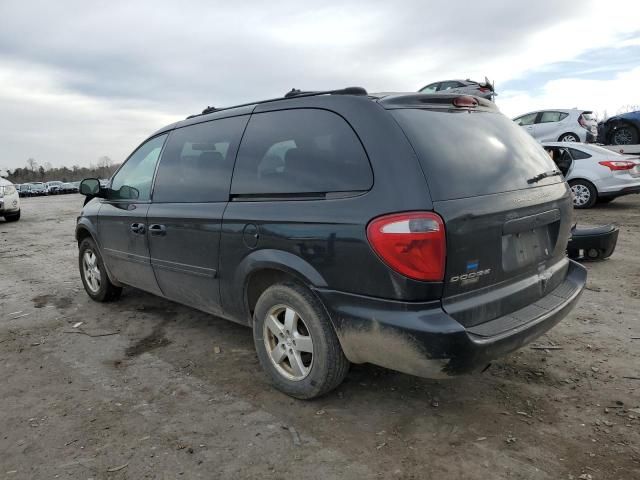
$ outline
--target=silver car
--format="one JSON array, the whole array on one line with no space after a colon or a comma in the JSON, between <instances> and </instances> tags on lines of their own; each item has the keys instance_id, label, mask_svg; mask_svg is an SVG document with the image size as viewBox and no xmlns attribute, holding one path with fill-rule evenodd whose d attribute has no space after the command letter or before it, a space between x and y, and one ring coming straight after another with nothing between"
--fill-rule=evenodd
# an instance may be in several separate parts
<instances>
[{"instance_id":1,"label":"silver car","mask_svg":"<svg viewBox=\"0 0 640 480\"><path fill-rule=\"evenodd\" d=\"M564 175L572 190L574 207L580 209L593 207L597 202L607 203L620 196L636 193L640 193L640 157L633 157L622 155L597 145L589 144L569 144L562 142L544 142L543 146L551 155L559 169Z\"/></svg>"},{"instance_id":2,"label":"silver car","mask_svg":"<svg viewBox=\"0 0 640 480\"><path fill-rule=\"evenodd\" d=\"M519 125L540 142L551 142L555 141L592 143L596 141L597 135L597 122L590 111L578 109L555 109L531 112L513 119L515 123Z\"/></svg>"},{"instance_id":3,"label":"silver car","mask_svg":"<svg viewBox=\"0 0 640 480\"><path fill-rule=\"evenodd\" d=\"M496 95L493 84L485 76L485 83L477 82L469 79L463 80L449 80L432 83L420 89L418 93L428 93L432 94L436 93L459 94L464 94L473 95L493 101Z\"/></svg>"}]
</instances>

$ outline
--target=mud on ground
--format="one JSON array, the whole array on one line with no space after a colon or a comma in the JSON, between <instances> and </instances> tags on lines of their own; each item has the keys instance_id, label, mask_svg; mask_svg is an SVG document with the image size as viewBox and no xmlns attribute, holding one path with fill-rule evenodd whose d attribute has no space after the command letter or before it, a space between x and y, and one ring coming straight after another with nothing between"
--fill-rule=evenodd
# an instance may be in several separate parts
<instances>
[{"instance_id":1,"label":"mud on ground","mask_svg":"<svg viewBox=\"0 0 640 480\"><path fill-rule=\"evenodd\" d=\"M228 479L261 478L355 479L380 478L417 479L640 479L640 208L640 196L630 196L586 212L577 212L578 221L595 224L616 221L621 227L618 249L609 261L589 264L589 288L572 314L535 344L559 347L549 351L526 348L496 362L485 374L440 381L421 379L366 365L353 366L344 384L336 392L313 402L296 401L270 388L258 365L249 329L128 288L119 303L95 304L84 293L77 271L77 250L72 231L83 200L77 195L23 199L23 217L18 223L0 223L0 479L65 478L80 479L205 478Z\"/></svg>"}]
</instances>

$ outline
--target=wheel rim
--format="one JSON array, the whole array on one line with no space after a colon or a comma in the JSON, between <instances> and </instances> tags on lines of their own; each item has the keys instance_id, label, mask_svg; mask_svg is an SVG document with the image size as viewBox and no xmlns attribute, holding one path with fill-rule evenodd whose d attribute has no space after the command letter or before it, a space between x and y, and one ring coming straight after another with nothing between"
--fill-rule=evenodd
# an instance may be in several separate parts
<instances>
[{"instance_id":1,"label":"wheel rim","mask_svg":"<svg viewBox=\"0 0 640 480\"><path fill-rule=\"evenodd\" d=\"M632 140L632 133L630 129L624 127L616 130L614 137L614 143L618 145L627 145L631 144Z\"/></svg>"},{"instance_id":2,"label":"wheel rim","mask_svg":"<svg viewBox=\"0 0 640 480\"><path fill-rule=\"evenodd\" d=\"M313 363L313 342L308 328L304 321L297 312L287 305L278 305L271 308L268 312L264 323L263 332L264 343L270 360L280 374L291 381L300 381L307 377L311 370Z\"/></svg>"},{"instance_id":3,"label":"wheel rim","mask_svg":"<svg viewBox=\"0 0 640 480\"><path fill-rule=\"evenodd\" d=\"M575 142L577 141L576 137L570 134L563 136L561 139L562 142Z\"/></svg>"},{"instance_id":4,"label":"wheel rim","mask_svg":"<svg viewBox=\"0 0 640 480\"><path fill-rule=\"evenodd\" d=\"M100 289L101 281L101 275L97 260L96 254L91 249L86 249L83 255L83 273L86 285L93 293L97 293Z\"/></svg>"},{"instance_id":5,"label":"wheel rim","mask_svg":"<svg viewBox=\"0 0 640 480\"><path fill-rule=\"evenodd\" d=\"M574 205L579 206L583 206L587 204L590 200L591 194L588 188L584 185L580 184L575 184L571 188L573 195L573 201Z\"/></svg>"}]
</instances>

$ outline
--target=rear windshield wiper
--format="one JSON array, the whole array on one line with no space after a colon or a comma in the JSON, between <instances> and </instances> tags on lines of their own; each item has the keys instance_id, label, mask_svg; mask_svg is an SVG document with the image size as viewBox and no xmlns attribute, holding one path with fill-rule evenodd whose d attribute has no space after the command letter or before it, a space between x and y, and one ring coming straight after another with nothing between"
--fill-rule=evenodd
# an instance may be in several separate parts
<instances>
[{"instance_id":1,"label":"rear windshield wiper","mask_svg":"<svg viewBox=\"0 0 640 480\"><path fill-rule=\"evenodd\" d=\"M537 175L527 180L527 183L531 184L539 181L545 178L563 174L558 170L552 170L550 171L544 172Z\"/></svg>"}]
</instances>

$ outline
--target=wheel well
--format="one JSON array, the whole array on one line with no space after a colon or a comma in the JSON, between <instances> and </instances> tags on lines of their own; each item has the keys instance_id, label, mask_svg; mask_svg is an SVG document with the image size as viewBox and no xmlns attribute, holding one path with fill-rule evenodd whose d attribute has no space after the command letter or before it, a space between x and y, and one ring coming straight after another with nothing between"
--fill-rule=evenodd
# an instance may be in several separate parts
<instances>
[{"instance_id":1,"label":"wheel well","mask_svg":"<svg viewBox=\"0 0 640 480\"><path fill-rule=\"evenodd\" d=\"M85 228L79 228L76 234L76 238L79 245L85 238L92 237L89 231Z\"/></svg>"},{"instance_id":2,"label":"wheel well","mask_svg":"<svg viewBox=\"0 0 640 480\"><path fill-rule=\"evenodd\" d=\"M276 283L291 281L300 281L295 275L276 269L263 269L253 273L249 278L246 289L246 296L247 308L252 319L256 303L264 291L272 285Z\"/></svg>"}]
</instances>

